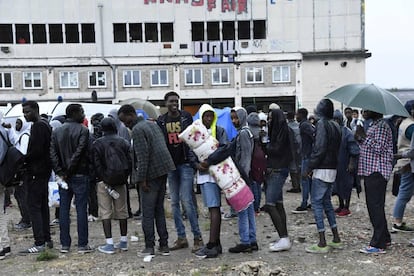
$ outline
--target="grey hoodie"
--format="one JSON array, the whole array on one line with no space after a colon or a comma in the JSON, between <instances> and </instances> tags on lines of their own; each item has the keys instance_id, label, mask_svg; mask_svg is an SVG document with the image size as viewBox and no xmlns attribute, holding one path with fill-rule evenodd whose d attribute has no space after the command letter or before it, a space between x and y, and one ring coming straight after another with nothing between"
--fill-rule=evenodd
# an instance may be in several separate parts
<instances>
[{"instance_id":1,"label":"grey hoodie","mask_svg":"<svg viewBox=\"0 0 414 276\"><path fill-rule=\"evenodd\" d=\"M247 176L249 175L251 166L251 160L253 149L253 140L252 133L249 128L247 124L247 112L244 108L240 107L234 107L231 111L235 111L238 117L240 123L240 127L238 130L238 134L236 138L236 146L235 159L234 161L238 163L240 169L242 169Z\"/></svg>"},{"instance_id":2,"label":"grey hoodie","mask_svg":"<svg viewBox=\"0 0 414 276\"><path fill-rule=\"evenodd\" d=\"M261 130L260 123L260 119L258 113L254 112L253 112L248 115L247 120L248 125L254 137L254 139L258 139Z\"/></svg>"}]
</instances>

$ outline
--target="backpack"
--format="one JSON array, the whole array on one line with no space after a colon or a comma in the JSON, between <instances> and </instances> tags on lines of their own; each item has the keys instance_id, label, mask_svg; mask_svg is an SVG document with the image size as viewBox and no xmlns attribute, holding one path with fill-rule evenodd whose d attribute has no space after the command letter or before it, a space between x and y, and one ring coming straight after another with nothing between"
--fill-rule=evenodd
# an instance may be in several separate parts
<instances>
[{"instance_id":1,"label":"backpack","mask_svg":"<svg viewBox=\"0 0 414 276\"><path fill-rule=\"evenodd\" d=\"M105 157L106 169L102 177L104 182L105 183L111 186L117 186L126 184L128 179L129 173L128 158L127 160L126 153L121 149L119 144L114 141L110 141L108 146L106 146L105 151Z\"/></svg>"},{"instance_id":2,"label":"backpack","mask_svg":"<svg viewBox=\"0 0 414 276\"><path fill-rule=\"evenodd\" d=\"M9 140L4 137L0 131L1 138L7 146L7 151L4 157L4 159L0 164L0 182L3 186L8 187L21 184L16 180L16 176L24 166L24 156L16 147L11 144Z\"/></svg>"},{"instance_id":3,"label":"backpack","mask_svg":"<svg viewBox=\"0 0 414 276\"><path fill-rule=\"evenodd\" d=\"M267 165L266 156L259 139L253 139L253 149L251 162L251 166L250 175L251 179L258 183L262 183L264 181L264 177L266 170Z\"/></svg>"}]
</instances>

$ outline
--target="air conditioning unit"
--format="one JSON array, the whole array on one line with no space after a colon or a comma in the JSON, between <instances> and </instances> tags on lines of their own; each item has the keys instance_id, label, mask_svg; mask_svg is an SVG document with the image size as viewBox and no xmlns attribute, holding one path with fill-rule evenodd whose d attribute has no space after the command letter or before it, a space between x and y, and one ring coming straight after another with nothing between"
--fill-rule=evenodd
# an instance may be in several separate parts
<instances>
[{"instance_id":1,"label":"air conditioning unit","mask_svg":"<svg viewBox=\"0 0 414 276\"><path fill-rule=\"evenodd\" d=\"M7 46L4 46L0 47L1 52L2 52L6 54L10 53L10 48Z\"/></svg>"}]
</instances>

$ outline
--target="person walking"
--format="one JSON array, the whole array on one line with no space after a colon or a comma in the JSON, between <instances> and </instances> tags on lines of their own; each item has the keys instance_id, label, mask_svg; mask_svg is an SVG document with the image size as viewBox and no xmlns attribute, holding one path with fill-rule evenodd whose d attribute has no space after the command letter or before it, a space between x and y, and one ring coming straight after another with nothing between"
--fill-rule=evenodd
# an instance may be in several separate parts
<instances>
[{"instance_id":1,"label":"person walking","mask_svg":"<svg viewBox=\"0 0 414 276\"><path fill-rule=\"evenodd\" d=\"M119 249L122 251L128 251L127 226L127 220L128 216L126 196L127 198L127 183L129 174L131 170L132 164L130 145L125 139L117 135L117 128L115 122L112 118L108 117L103 119L101 123L101 128L103 133L103 137L97 139L93 144L94 158L94 164L97 177L100 181L97 184L97 194L99 215L102 220L103 229L105 234L106 244L97 248L101 253L111 254L115 253L115 249ZM111 219L119 220L120 230L120 242L114 245L112 234ZM110 184L108 179L116 176L115 182ZM118 198L110 195L111 191L116 191Z\"/></svg>"},{"instance_id":2,"label":"person walking","mask_svg":"<svg viewBox=\"0 0 414 276\"><path fill-rule=\"evenodd\" d=\"M316 126L315 141L308 163L307 170L303 172L308 175L312 174L311 200L316 224L319 236L319 240L318 244L307 247L306 251L310 253L325 253L329 252L330 248L341 249L343 245L340 239L334 211L331 200L333 186L336 178L338 161L339 149L341 141L341 131L339 126L333 119L334 109L332 101L328 99L322 99L318 104L316 108L316 113L319 118ZM327 243L325 236L324 213L325 213L333 235L333 240Z\"/></svg>"},{"instance_id":3,"label":"person walking","mask_svg":"<svg viewBox=\"0 0 414 276\"><path fill-rule=\"evenodd\" d=\"M51 137L51 128L46 120L42 119L39 113L39 106L37 102L33 101L27 101L22 104L24 116L27 122L32 122L29 144L25 158L26 170L25 177L27 181L28 204L34 237L35 242L33 246L25 250L19 252L23 254L35 254L44 251L46 247L53 248L53 243L51 239L49 223L50 219L48 201L48 181L51 174L51 162L49 153Z\"/></svg>"},{"instance_id":4,"label":"person walking","mask_svg":"<svg viewBox=\"0 0 414 276\"><path fill-rule=\"evenodd\" d=\"M200 187L204 202L204 205L209 209L210 219L209 242L196 252L195 255L199 258L214 258L222 253L222 249L220 239L221 217L220 209L221 205L221 190L215 180L205 168L200 165L200 161L196 164L198 169L197 174L197 183ZM203 124L207 129L210 135L216 138L220 145L225 145L228 141L225 129L217 125L217 114L211 106L207 104L203 104L200 108L199 113Z\"/></svg>"},{"instance_id":5,"label":"person walking","mask_svg":"<svg viewBox=\"0 0 414 276\"><path fill-rule=\"evenodd\" d=\"M282 110L278 109L275 109L270 112L268 117L269 129L269 134L270 142L266 145L267 161L267 169L265 193L266 197L265 210L269 215L277 231L280 238L277 242L270 243L269 250L273 252L277 252L291 249L291 243L288 235L286 218L286 214L283 203L283 187L289 172L289 166L293 158L292 159L291 141L289 135L289 128Z\"/></svg>"},{"instance_id":6,"label":"person walking","mask_svg":"<svg viewBox=\"0 0 414 276\"><path fill-rule=\"evenodd\" d=\"M193 196L193 192L194 173L196 166L196 157L189 147L178 138L178 135L188 127L193 121L191 114L183 110L179 110L179 96L176 92L172 91L165 94L164 99L168 111L159 117L157 122L163 133L169 151L174 161L176 169L168 173L168 182L171 199L171 205L177 236L177 238L170 250L177 250L182 248L186 248L189 246L183 221L180 209L180 201L183 206L191 226L191 230L193 234L194 240L192 251L194 253L204 246L197 216L197 210Z\"/></svg>"},{"instance_id":7,"label":"person walking","mask_svg":"<svg viewBox=\"0 0 414 276\"><path fill-rule=\"evenodd\" d=\"M87 208L89 192L89 168L91 161L89 158L89 130L82 124L85 117L84 110L80 104L69 104L66 109L66 114L67 118L61 127L53 131L50 152L54 171L63 181L67 183L67 187L59 186L60 203L59 216L60 231L61 253L69 253L72 240L70 234L70 217L69 217L72 198L75 197L75 203L77 215L78 249L78 253L90 253L94 249L88 245L88 221Z\"/></svg>"},{"instance_id":8,"label":"person walking","mask_svg":"<svg viewBox=\"0 0 414 276\"><path fill-rule=\"evenodd\" d=\"M141 256L154 255L155 238L154 227L154 221L156 226L159 237L159 252L163 255L169 255L170 251L168 245L168 234L166 224L164 206L164 200L166 189L167 174L175 169L174 163L170 155L161 130L156 123L146 120L141 116L138 117L133 106L129 105L122 105L118 112L119 119L125 124L125 126L132 130L133 150L136 167L132 171L132 183L136 184L140 187L140 192L142 208L142 227L145 239L145 249L137 255Z\"/></svg>"}]
</instances>

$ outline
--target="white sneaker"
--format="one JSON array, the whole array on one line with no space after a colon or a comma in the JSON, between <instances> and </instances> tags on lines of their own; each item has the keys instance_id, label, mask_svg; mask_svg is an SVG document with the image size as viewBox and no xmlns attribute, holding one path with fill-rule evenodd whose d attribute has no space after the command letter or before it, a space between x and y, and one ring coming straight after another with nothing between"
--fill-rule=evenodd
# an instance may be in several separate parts
<instances>
[{"instance_id":1,"label":"white sneaker","mask_svg":"<svg viewBox=\"0 0 414 276\"><path fill-rule=\"evenodd\" d=\"M289 239L290 238L282 238L277 242L272 244L269 248L270 251L275 252L283 251L288 250L291 248L291 243Z\"/></svg>"},{"instance_id":2,"label":"white sneaker","mask_svg":"<svg viewBox=\"0 0 414 276\"><path fill-rule=\"evenodd\" d=\"M99 220L99 218L92 215L89 215L88 218L89 223L90 222L94 222Z\"/></svg>"}]
</instances>

